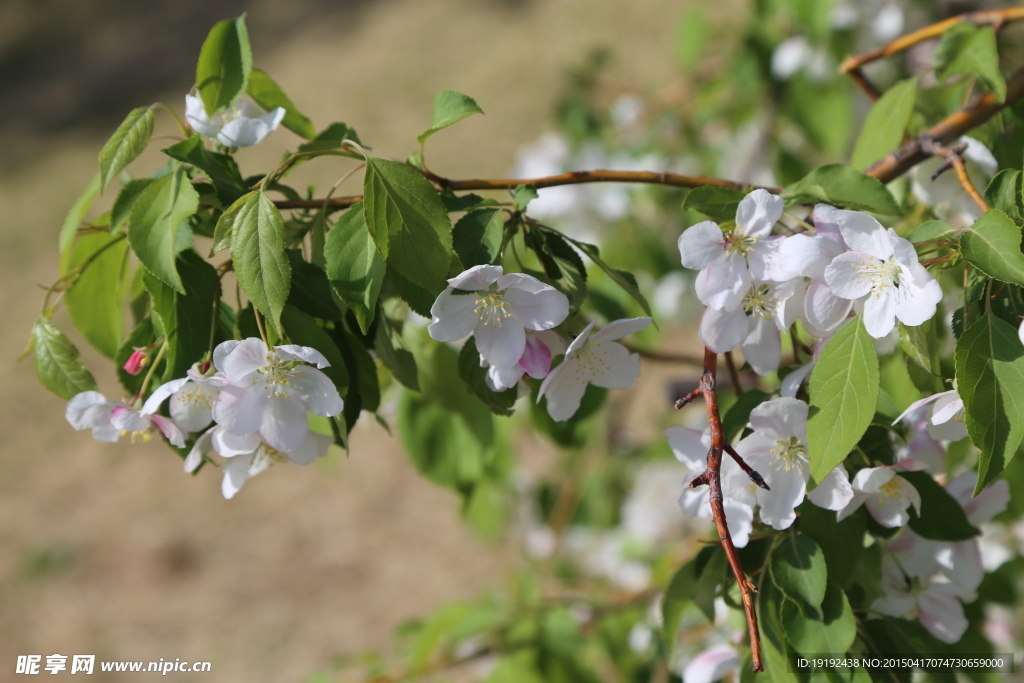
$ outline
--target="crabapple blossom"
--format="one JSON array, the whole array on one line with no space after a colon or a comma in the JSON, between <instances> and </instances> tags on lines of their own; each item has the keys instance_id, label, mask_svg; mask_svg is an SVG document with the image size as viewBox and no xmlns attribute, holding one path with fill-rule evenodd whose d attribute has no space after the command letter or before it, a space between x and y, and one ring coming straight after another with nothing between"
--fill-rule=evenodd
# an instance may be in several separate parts
<instances>
[{"instance_id":1,"label":"crabapple blossom","mask_svg":"<svg viewBox=\"0 0 1024 683\"><path fill-rule=\"evenodd\" d=\"M885 615L912 619L916 617L931 634L943 642L951 644L959 641L968 625L955 587L947 583L935 582L907 576L889 553L883 556L882 575L882 588L885 595L874 602L870 609Z\"/></svg>"},{"instance_id":2,"label":"crabapple blossom","mask_svg":"<svg viewBox=\"0 0 1024 683\"><path fill-rule=\"evenodd\" d=\"M144 404L154 410L170 396L169 411L173 420L186 432L197 432L209 425L213 418L213 406L225 381L222 377L205 377L193 369L189 369L187 377L170 381L157 388Z\"/></svg>"},{"instance_id":3,"label":"crabapple blossom","mask_svg":"<svg viewBox=\"0 0 1024 683\"><path fill-rule=\"evenodd\" d=\"M857 211L834 211L833 217L851 251L835 257L824 273L825 279L835 296L847 299L865 298L863 312L865 328L872 337L883 338L892 331L897 320L909 326L920 325L934 316L938 302L942 299L942 290L938 283L918 261L913 245L890 229L886 230L871 216Z\"/></svg>"},{"instance_id":4,"label":"crabapple blossom","mask_svg":"<svg viewBox=\"0 0 1024 683\"><path fill-rule=\"evenodd\" d=\"M782 215L784 202L781 198L759 188L742 199L737 209L735 227L726 234L715 222L705 221L692 226L682 233L678 240L683 266L691 269L704 271L704 303L712 308L732 310L741 304L753 281L786 281L793 275L786 269L782 268L778 258L778 250L782 237L769 236L772 228Z\"/></svg>"},{"instance_id":5,"label":"crabapple blossom","mask_svg":"<svg viewBox=\"0 0 1024 683\"><path fill-rule=\"evenodd\" d=\"M247 479L262 472L277 462L290 462L305 466L326 455L332 442L331 437L310 431L300 445L288 452L279 451L262 439L258 432L243 437L234 435L217 425L202 434L195 443L184 463L185 472L193 472L201 463L205 454L213 451L227 459L222 480L222 493L225 499L231 499L242 487Z\"/></svg>"},{"instance_id":6,"label":"crabapple blossom","mask_svg":"<svg viewBox=\"0 0 1024 683\"><path fill-rule=\"evenodd\" d=\"M734 648L726 644L721 644L709 648L696 655L686 666L682 674L683 683L712 683L722 678L739 667L740 661L739 655Z\"/></svg>"},{"instance_id":7,"label":"crabapple blossom","mask_svg":"<svg viewBox=\"0 0 1024 683\"><path fill-rule=\"evenodd\" d=\"M510 368L491 365L481 356L480 365L488 368L485 380L491 390L497 392L503 391L517 385L524 373L535 379L542 379L546 377L550 369L552 357L564 353L567 347L562 337L550 329L536 333L527 332L525 349L517 364Z\"/></svg>"},{"instance_id":8,"label":"crabapple blossom","mask_svg":"<svg viewBox=\"0 0 1024 683\"><path fill-rule=\"evenodd\" d=\"M259 337L239 341L227 341L218 346L214 355L215 368L223 375L224 383L213 406L213 418L230 436L255 438L257 432L269 446L285 454L303 445L308 432L307 412L327 417L339 414L344 405L332 381L319 370L300 363L299 361L314 363L320 368L330 365L321 353L312 348L294 345L275 346L270 350Z\"/></svg>"},{"instance_id":9,"label":"crabapple blossom","mask_svg":"<svg viewBox=\"0 0 1024 683\"><path fill-rule=\"evenodd\" d=\"M792 279L786 282L780 283L754 281L742 298L739 306L731 310L708 307L703 314L699 330L700 338L708 348L717 353L723 353L740 346L747 361L759 375L765 375L777 370L781 357L781 343L780 330L788 329L802 313L802 292L804 284L800 279ZM702 293L705 278L702 274L697 277L698 296Z\"/></svg>"},{"instance_id":10,"label":"crabapple blossom","mask_svg":"<svg viewBox=\"0 0 1024 683\"><path fill-rule=\"evenodd\" d=\"M896 473L896 471L918 471L928 467L923 463L912 460L903 460L891 466L872 467L860 470L853 479L853 497L845 507L838 512L837 519L841 521L864 504L874 519L883 526L893 528L904 526L911 519L908 510L911 506L920 514L921 496L911 483Z\"/></svg>"},{"instance_id":11,"label":"crabapple blossom","mask_svg":"<svg viewBox=\"0 0 1024 683\"><path fill-rule=\"evenodd\" d=\"M550 329L564 321L568 314L569 304L566 295L528 275L520 273L503 274L502 266L477 265L448 280L449 286L438 296L431 308L432 321L428 328L429 335L437 341L448 342L458 341L473 333L479 353L490 365L505 368L514 368L526 352L526 330L540 331Z\"/></svg>"},{"instance_id":12,"label":"crabapple blossom","mask_svg":"<svg viewBox=\"0 0 1024 683\"><path fill-rule=\"evenodd\" d=\"M817 336L823 336L825 332L833 331L847 318L852 306L852 301L835 295L825 280L825 270L834 258L848 250L838 224L834 219L835 207L821 203L813 209L813 219L816 235L797 234L786 238L781 242L779 249L780 258L796 274L810 279L804 299L803 314L807 329Z\"/></svg>"},{"instance_id":13,"label":"crabapple blossom","mask_svg":"<svg viewBox=\"0 0 1024 683\"><path fill-rule=\"evenodd\" d=\"M896 420L893 424L905 418L911 413L928 404L934 402L927 423L927 430L933 439L942 440L957 441L967 436L964 403L956 388L952 390L932 395L914 402Z\"/></svg>"},{"instance_id":14,"label":"crabapple blossom","mask_svg":"<svg viewBox=\"0 0 1024 683\"><path fill-rule=\"evenodd\" d=\"M186 119L189 125L200 134L215 139L224 147L248 147L258 144L273 132L282 121L286 113L284 107L278 107L270 112L266 112L249 98L244 96L234 105L209 116L201 99L190 95L186 95Z\"/></svg>"},{"instance_id":15,"label":"crabapple blossom","mask_svg":"<svg viewBox=\"0 0 1024 683\"><path fill-rule=\"evenodd\" d=\"M640 374L639 355L631 352L615 341L645 328L652 322L650 317L614 320L598 332L592 332L596 323L590 323L569 345L562 363L548 374L541 385L537 400L546 395L548 414L556 421L568 420L577 411L588 383L610 389L623 389L631 387Z\"/></svg>"},{"instance_id":16,"label":"crabapple blossom","mask_svg":"<svg viewBox=\"0 0 1024 683\"><path fill-rule=\"evenodd\" d=\"M158 405L145 405L141 411L133 410L122 402L109 401L97 391L86 391L78 394L69 401L65 415L67 420L75 430L92 429L95 440L103 442L116 442L122 436L131 435L133 441L150 441L153 427L159 429L172 445L181 448L186 444L183 432L172 420L154 413Z\"/></svg>"}]
</instances>

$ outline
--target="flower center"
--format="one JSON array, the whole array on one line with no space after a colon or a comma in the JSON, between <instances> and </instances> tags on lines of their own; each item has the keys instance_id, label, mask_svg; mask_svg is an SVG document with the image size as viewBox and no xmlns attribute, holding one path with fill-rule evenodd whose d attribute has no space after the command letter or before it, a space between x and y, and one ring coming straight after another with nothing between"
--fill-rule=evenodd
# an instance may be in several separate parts
<instances>
[{"instance_id":1,"label":"flower center","mask_svg":"<svg viewBox=\"0 0 1024 683\"><path fill-rule=\"evenodd\" d=\"M301 374L303 370L291 368L291 363L282 362L275 352L271 351L266 358L267 364L257 371L262 376L263 388L267 393L267 398L291 398L286 388L291 385L290 379L293 374ZM260 380L256 379L251 383L255 384Z\"/></svg>"},{"instance_id":2,"label":"flower center","mask_svg":"<svg viewBox=\"0 0 1024 683\"><path fill-rule=\"evenodd\" d=\"M775 312L778 303L771 286L765 284L751 288L742 300L744 312L748 315L765 319L769 319Z\"/></svg>"},{"instance_id":3,"label":"flower center","mask_svg":"<svg viewBox=\"0 0 1024 683\"><path fill-rule=\"evenodd\" d=\"M137 431L122 430L121 435L126 436L130 434L132 444L145 443L152 440L152 435L149 430Z\"/></svg>"},{"instance_id":4,"label":"flower center","mask_svg":"<svg viewBox=\"0 0 1024 683\"><path fill-rule=\"evenodd\" d=\"M860 277L868 277L869 281L876 298L881 296L885 289L890 286L899 288L902 270L897 260L893 258L887 261L881 260L864 260L857 264L852 264Z\"/></svg>"},{"instance_id":5,"label":"flower center","mask_svg":"<svg viewBox=\"0 0 1024 683\"><path fill-rule=\"evenodd\" d=\"M803 459L806 458L807 450L804 444L796 436L791 436L785 440L777 440L776 447L769 450L774 455L777 462L776 470L788 472L795 468L802 473Z\"/></svg>"},{"instance_id":6,"label":"flower center","mask_svg":"<svg viewBox=\"0 0 1024 683\"><path fill-rule=\"evenodd\" d=\"M265 442L262 442L254 454L250 463L250 470L261 468L265 460L270 460L269 467L276 463L283 463L288 461L285 455Z\"/></svg>"},{"instance_id":7,"label":"flower center","mask_svg":"<svg viewBox=\"0 0 1024 683\"><path fill-rule=\"evenodd\" d=\"M190 392L183 392L178 395L179 402L189 406L195 410L203 408L212 410L213 398L209 393L203 392L198 390Z\"/></svg>"},{"instance_id":8,"label":"flower center","mask_svg":"<svg viewBox=\"0 0 1024 683\"><path fill-rule=\"evenodd\" d=\"M883 502L885 498L890 498L897 499L902 497L901 485L897 479L894 476L890 481L880 487L879 491L880 495L880 501Z\"/></svg>"},{"instance_id":9,"label":"flower center","mask_svg":"<svg viewBox=\"0 0 1024 683\"><path fill-rule=\"evenodd\" d=\"M232 120L238 117L241 113L239 108L236 104L228 108L224 109L217 115L221 120L220 125L222 127Z\"/></svg>"},{"instance_id":10,"label":"flower center","mask_svg":"<svg viewBox=\"0 0 1024 683\"><path fill-rule=\"evenodd\" d=\"M493 288L482 292L477 292L483 296L475 300L476 307L474 310L485 327L502 328L504 320L513 316L510 310L514 305L504 300L504 294Z\"/></svg>"},{"instance_id":11,"label":"flower center","mask_svg":"<svg viewBox=\"0 0 1024 683\"><path fill-rule=\"evenodd\" d=\"M726 253L730 255L735 254L745 257L754 249L754 245L758 242L759 238L756 236L749 235L743 232L738 227L725 236L725 245Z\"/></svg>"}]
</instances>

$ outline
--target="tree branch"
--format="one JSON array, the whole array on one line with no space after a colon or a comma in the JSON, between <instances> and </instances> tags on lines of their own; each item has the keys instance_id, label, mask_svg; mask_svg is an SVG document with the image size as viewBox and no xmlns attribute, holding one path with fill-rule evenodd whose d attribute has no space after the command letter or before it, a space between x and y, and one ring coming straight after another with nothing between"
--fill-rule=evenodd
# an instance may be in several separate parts
<instances>
[{"instance_id":1,"label":"tree branch","mask_svg":"<svg viewBox=\"0 0 1024 683\"><path fill-rule=\"evenodd\" d=\"M923 140L922 149L932 155L945 157L946 161L931 177L931 181L936 180L938 176L951 168L955 169L959 181L964 190L978 206L983 213L989 210L988 204L969 178L962 155L966 148L966 144L961 143L952 147L946 147L932 140Z\"/></svg>"}]
</instances>

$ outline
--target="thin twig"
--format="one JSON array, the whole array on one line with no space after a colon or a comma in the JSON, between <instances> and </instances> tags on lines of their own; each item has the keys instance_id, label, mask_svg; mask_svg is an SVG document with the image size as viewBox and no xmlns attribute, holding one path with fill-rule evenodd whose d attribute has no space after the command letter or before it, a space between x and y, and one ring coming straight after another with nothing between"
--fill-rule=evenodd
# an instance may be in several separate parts
<instances>
[{"instance_id":1,"label":"thin twig","mask_svg":"<svg viewBox=\"0 0 1024 683\"><path fill-rule=\"evenodd\" d=\"M638 354L642 358L657 362L673 363L689 365L700 367L703 365L703 359L692 355L672 353L648 350L638 347L626 342L618 342L626 347L629 352Z\"/></svg>"},{"instance_id":2,"label":"thin twig","mask_svg":"<svg viewBox=\"0 0 1024 683\"><path fill-rule=\"evenodd\" d=\"M743 392L739 374L731 351L729 351L724 354L731 382L733 386L733 390L737 398L741 396Z\"/></svg>"},{"instance_id":3,"label":"thin twig","mask_svg":"<svg viewBox=\"0 0 1024 683\"><path fill-rule=\"evenodd\" d=\"M964 190L979 207L982 212L987 212L989 208L982 195L973 184L968 175L962 155L966 149L966 144L962 143L951 147L947 147L933 140L921 140L921 149L930 154L943 157L946 161L932 176L931 180L934 181L937 177L950 168L955 169L960 183Z\"/></svg>"}]
</instances>

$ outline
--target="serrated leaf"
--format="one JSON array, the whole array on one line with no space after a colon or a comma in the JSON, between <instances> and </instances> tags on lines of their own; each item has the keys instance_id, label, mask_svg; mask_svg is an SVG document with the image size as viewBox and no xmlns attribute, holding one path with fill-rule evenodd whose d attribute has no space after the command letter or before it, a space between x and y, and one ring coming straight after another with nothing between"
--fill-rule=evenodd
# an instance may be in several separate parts
<instances>
[{"instance_id":1,"label":"serrated leaf","mask_svg":"<svg viewBox=\"0 0 1024 683\"><path fill-rule=\"evenodd\" d=\"M391 293L395 293L409 306L412 311L421 316L428 319L432 317L430 311L436 298L425 289L403 277L397 269L389 269L385 276L385 287L390 289Z\"/></svg>"},{"instance_id":2,"label":"serrated leaf","mask_svg":"<svg viewBox=\"0 0 1024 683\"><path fill-rule=\"evenodd\" d=\"M493 206L497 206L498 202L491 198L484 198L477 194L471 193L460 195L456 195L450 190L443 190L440 195L441 198L447 211L454 212L468 211L477 208Z\"/></svg>"},{"instance_id":3,"label":"serrated leaf","mask_svg":"<svg viewBox=\"0 0 1024 683\"><path fill-rule=\"evenodd\" d=\"M783 607L781 615L787 638L797 653L804 654L819 653L845 653L852 645L857 633L857 625L847 598L842 589L835 581L829 581L822 601L820 619L809 618L803 614L794 602L787 602Z\"/></svg>"},{"instance_id":4,"label":"serrated leaf","mask_svg":"<svg viewBox=\"0 0 1024 683\"><path fill-rule=\"evenodd\" d=\"M99 152L99 163L101 183L101 189L105 190L111 180L144 151L152 135L155 118L151 107L142 107L132 110Z\"/></svg>"},{"instance_id":5,"label":"serrated leaf","mask_svg":"<svg viewBox=\"0 0 1024 683\"><path fill-rule=\"evenodd\" d=\"M927 472L901 472L900 475L914 486L921 498L920 515L912 514L908 526L920 537L932 540L954 542L968 540L980 535L981 531L970 523L966 513L960 503Z\"/></svg>"},{"instance_id":6,"label":"serrated leaf","mask_svg":"<svg viewBox=\"0 0 1024 683\"><path fill-rule=\"evenodd\" d=\"M536 187L532 184L523 184L515 187L512 192L515 211L525 212L530 202L538 198L539 195Z\"/></svg>"},{"instance_id":7,"label":"serrated leaf","mask_svg":"<svg viewBox=\"0 0 1024 683\"><path fill-rule=\"evenodd\" d=\"M999 69L999 57L995 32L994 28L989 26L980 28L963 42L955 57L944 70L945 75L960 74L971 76L977 76L996 97L1001 103L1006 97L1006 82Z\"/></svg>"},{"instance_id":8,"label":"serrated leaf","mask_svg":"<svg viewBox=\"0 0 1024 683\"><path fill-rule=\"evenodd\" d=\"M1003 169L994 176L986 188L984 194L985 201L991 209L997 209L1007 214L1011 219L1018 220L1022 219L1020 207L1022 199L1021 194L1021 171L1014 169Z\"/></svg>"},{"instance_id":9,"label":"serrated leaf","mask_svg":"<svg viewBox=\"0 0 1024 683\"><path fill-rule=\"evenodd\" d=\"M181 224L198 210L199 196L182 169L154 181L141 191L130 212L128 238L133 251L147 270L159 279L181 293L185 291L175 265L176 255L191 245L192 234L187 225Z\"/></svg>"},{"instance_id":10,"label":"serrated leaf","mask_svg":"<svg viewBox=\"0 0 1024 683\"><path fill-rule=\"evenodd\" d=\"M458 358L458 371L470 393L482 402L492 412L499 415L512 415L512 408L518 397L518 392L516 386L500 392L496 392L490 389L486 382L487 369L480 366L480 355L477 349L474 338L470 337L463 346Z\"/></svg>"},{"instance_id":11,"label":"serrated leaf","mask_svg":"<svg viewBox=\"0 0 1024 683\"><path fill-rule=\"evenodd\" d=\"M361 331L366 335L373 320L376 304L386 269L384 261L375 244L364 219L363 204L359 203L345 211L328 233L325 245L326 271L332 287L355 315Z\"/></svg>"},{"instance_id":12,"label":"serrated leaf","mask_svg":"<svg viewBox=\"0 0 1024 683\"><path fill-rule=\"evenodd\" d=\"M213 242L209 256L213 256L224 249L230 248L231 243L239 213L243 207L251 202L258 191L253 191L239 198L227 209L220 216L214 229Z\"/></svg>"},{"instance_id":13,"label":"serrated leaf","mask_svg":"<svg viewBox=\"0 0 1024 683\"><path fill-rule=\"evenodd\" d=\"M957 342L954 355L958 393L964 402L967 428L972 442L981 450L978 467L979 475L975 495L990 484L1002 471L1013 456L1024 435L1024 351L1015 328L990 313L975 320Z\"/></svg>"},{"instance_id":14,"label":"serrated leaf","mask_svg":"<svg viewBox=\"0 0 1024 683\"><path fill-rule=\"evenodd\" d=\"M326 331L316 323L314 318L291 306L285 306L281 316L281 321L284 331L292 343L313 348L321 352L327 360L330 365L320 370L332 381L340 396L345 396L349 386L349 379L344 359L334 341Z\"/></svg>"},{"instance_id":15,"label":"serrated leaf","mask_svg":"<svg viewBox=\"0 0 1024 683\"><path fill-rule=\"evenodd\" d=\"M299 146L298 152L305 152L322 151L341 148L341 143L345 140L350 140L360 144L360 140L355 130L349 124L337 122L329 126L310 141ZM357 154L353 153L353 156L360 158Z\"/></svg>"},{"instance_id":16,"label":"serrated leaf","mask_svg":"<svg viewBox=\"0 0 1024 683\"><path fill-rule=\"evenodd\" d=\"M210 31L201 49L196 72L196 85L208 116L212 116L220 110L230 106L245 92L252 67L252 56L244 15L239 18L218 22Z\"/></svg>"},{"instance_id":17,"label":"serrated leaf","mask_svg":"<svg viewBox=\"0 0 1024 683\"><path fill-rule=\"evenodd\" d=\"M1024 285L1024 255L1021 251L1021 229L1004 213L995 208L984 214L969 228L963 233L960 239L961 252L967 261L987 275L1002 281L1014 284Z\"/></svg>"},{"instance_id":18,"label":"serrated leaf","mask_svg":"<svg viewBox=\"0 0 1024 683\"><path fill-rule=\"evenodd\" d=\"M33 329L34 366L37 376L44 387L61 397L68 400L82 391L96 390L97 386L93 377L81 361L78 350L67 338L44 317L40 315Z\"/></svg>"},{"instance_id":19,"label":"serrated leaf","mask_svg":"<svg viewBox=\"0 0 1024 683\"><path fill-rule=\"evenodd\" d=\"M422 145L429 136L473 114L484 114L482 110L473 98L453 90L448 90L440 92L434 99L432 119L430 127L416 139Z\"/></svg>"},{"instance_id":20,"label":"serrated leaf","mask_svg":"<svg viewBox=\"0 0 1024 683\"><path fill-rule=\"evenodd\" d=\"M469 212L456 223L452 233L453 247L465 269L478 265L487 265L494 264L498 257L504 234L504 213L499 209L477 209Z\"/></svg>"},{"instance_id":21,"label":"serrated leaf","mask_svg":"<svg viewBox=\"0 0 1024 683\"><path fill-rule=\"evenodd\" d=\"M115 236L108 233L93 233L84 235L77 240L70 253L67 266L69 271L82 266L87 260L92 259L73 283L65 296L65 303L72 322L77 330L98 350L109 358L114 358L119 349L123 332L124 302L128 281L128 274L126 257L128 245L123 236Z\"/></svg>"},{"instance_id":22,"label":"serrated leaf","mask_svg":"<svg viewBox=\"0 0 1024 683\"><path fill-rule=\"evenodd\" d=\"M652 316L650 307L646 299L640 291L635 280L632 275L624 271L620 271L612 268L601 259L598 248L594 245L572 239L567 236L561 235L576 246L611 278L616 284L630 295L641 307L648 316Z\"/></svg>"},{"instance_id":23,"label":"serrated leaf","mask_svg":"<svg viewBox=\"0 0 1024 683\"><path fill-rule=\"evenodd\" d=\"M388 266L399 270L407 279L429 291L435 297L446 287L452 247L451 224L442 202L431 184L416 170L400 162L371 158L366 161L364 184L364 218L376 245Z\"/></svg>"},{"instance_id":24,"label":"serrated leaf","mask_svg":"<svg viewBox=\"0 0 1024 683\"><path fill-rule=\"evenodd\" d=\"M208 151L200 135L194 135L188 139L160 151L172 158L192 165L201 171L212 181L218 198L226 205L230 205L248 191L235 161L231 156Z\"/></svg>"},{"instance_id":25,"label":"serrated leaf","mask_svg":"<svg viewBox=\"0 0 1024 683\"><path fill-rule=\"evenodd\" d=\"M278 107L284 108L286 112L282 122L285 127L308 141L316 136L316 130L311 121L299 111L277 83L262 70L254 68L250 71L246 89L247 94L262 108L268 112Z\"/></svg>"},{"instance_id":26,"label":"serrated leaf","mask_svg":"<svg viewBox=\"0 0 1024 683\"><path fill-rule=\"evenodd\" d=\"M874 103L865 120L852 152L851 163L853 167L863 169L880 160L899 147L914 110L918 81L916 77L898 82L890 88Z\"/></svg>"},{"instance_id":27,"label":"serrated leaf","mask_svg":"<svg viewBox=\"0 0 1024 683\"><path fill-rule=\"evenodd\" d=\"M827 203L845 209L864 211L885 215L897 215L901 213L899 206L890 191L877 179L866 175L853 167L840 164L828 164L818 167L802 179L785 188L783 195L788 205L797 204Z\"/></svg>"},{"instance_id":28,"label":"serrated leaf","mask_svg":"<svg viewBox=\"0 0 1024 683\"><path fill-rule=\"evenodd\" d=\"M802 614L811 618L820 618L822 603L826 594L828 576L824 556L817 545L809 536L799 533L791 533L784 536L774 550L769 564L771 577L775 586L799 607Z\"/></svg>"},{"instance_id":29,"label":"serrated leaf","mask_svg":"<svg viewBox=\"0 0 1024 683\"><path fill-rule=\"evenodd\" d=\"M411 390L419 392L420 387L418 376L418 369L415 357L406 349L396 345L389 325L385 320L381 320L376 326L373 349L380 361L390 370L393 377L400 383Z\"/></svg>"},{"instance_id":30,"label":"serrated leaf","mask_svg":"<svg viewBox=\"0 0 1024 683\"><path fill-rule=\"evenodd\" d=\"M60 254L64 257L75 236L77 230L100 192L101 184L101 177L98 172L92 179L89 184L76 200L66 215L58 236L58 246Z\"/></svg>"},{"instance_id":31,"label":"serrated leaf","mask_svg":"<svg viewBox=\"0 0 1024 683\"><path fill-rule=\"evenodd\" d=\"M808 424L808 455L811 479L820 483L834 467L843 461L860 439L871 422L877 402L880 378L877 356L873 342L859 317L841 328L826 344L812 372L810 380L810 414Z\"/></svg>"},{"instance_id":32,"label":"serrated leaf","mask_svg":"<svg viewBox=\"0 0 1024 683\"><path fill-rule=\"evenodd\" d=\"M682 208L688 210L697 211L716 221L730 221L735 220L738 205L745 195L742 191L733 189L710 186L696 187L688 193L683 201Z\"/></svg>"},{"instance_id":33,"label":"serrated leaf","mask_svg":"<svg viewBox=\"0 0 1024 683\"><path fill-rule=\"evenodd\" d=\"M140 193L154 181L150 178L141 178L128 181L122 188L118 194L111 209L110 220L110 231L115 233L128 219L132 208Z\"/></svg>"},{"instance_id":34,"label":"serrated leaf","mask_svg":"<svg viewBox=\"0 0 1024 683\"><path fill-rule=\"evenodd\" d=\"M824 556L829 579L844 587L852 576L864 551L863 545L866 523L863 512L857 512L838 522L836 512L821 508L807 501L800 507L800 530L818 544Z\"/></svg>"},{"instance_id":35,"label":"serrated leaf","mask_svg":"<svg viewBox=\"0 0 1024 683\"><path fill-rule=\"evenodd\" d=\"M332 295L329 281L323 269L304 259L300 249L287 249L286 253L291 267L291 284L287 303L308 315L325 320L340 320L343 316Z\"/></svg>"},{"instance_id":36,"label":"serrated leaf","mask_svg":"<svg viewBox=\"0 0 1024 683\"><path fill-rule=\"evenodd\" d=\"M232 232L230 249L235 271L239 284L250 300L267 318L276 329L280 330L280 316L289 293L291 281L291 268L287 257L284 252L285 232L283 220L279 211L274 204L261 190L248 196L247 201L239 207Z\"/></svg>"}]
</instances>

